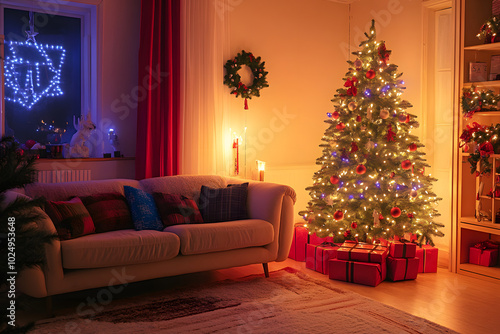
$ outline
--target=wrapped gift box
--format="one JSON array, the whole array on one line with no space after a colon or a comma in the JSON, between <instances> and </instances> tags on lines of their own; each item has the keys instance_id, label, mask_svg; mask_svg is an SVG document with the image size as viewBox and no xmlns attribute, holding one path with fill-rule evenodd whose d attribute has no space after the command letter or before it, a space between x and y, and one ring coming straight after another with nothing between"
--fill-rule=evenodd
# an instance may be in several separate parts
<instances>
[{"instance_id":1,"label":"wrapped gift box","mask_svg":"<svg viewBox=\"0 0 500 334\"><path fill-rule=\"evenodd\" d=\"M390 245L390 256L394 258L414 258L416 255L416 251L417 245L414 243L409 242L405 241L393 241Z\"/></svg>"},{"instance_id":2,"label":"wrapped gift box","mask_svg":"<svg viewBox=\"0 0 500 334\"><path fill-rule=\"evenodd\" d=\"M438 254L438 249L432 246L428 245L424 245L421 247L417 246L416 251L416 257L419 258L419 266L418 273L433 273L437 272Z\"/></svg>"},{"instance_id":3,"label":"wrapped gift box","mask_svg":"<svg viewBox=\"0 0 500 334\"><path fill-rule=\"evenodd\" d=\"M481 249L473 247L470 247L469 256L469 263L484 266L495 266L498 262L498 248L494 249Z\"/></svg>"},{"instance_id":4,"label":"wrapped gift box","mask_svg":"<svg viewBox=\"0 0 500 334\"><path fill-rule=\"evenodd\" d=\"M419 258L399 258L387 257L387 278L392 281L396 281L416 279L418 274L419 262Z\"/></svg>"},{"instance_id":5,"label":"wrapped gift box","mask_svg":"<svg viewBox=\"0 0 500 334\"><path fill-rule=\"evenodd\" d=\"M334 259L329 261L329 278L331 279L355 283L372 286L376 286L386 278L386 263L371 263L348 261Z\"/></svg>"},{"instance_id":6,"label":"wrapped gift box","mask_svg":"<svg viewBox=\"0 0 500 334\"><path fill-rule=\"evenodd\" d=\"M289 254L289 258L302 262L306 261L306 245L309 244L315 245L319 245L325 242L333 242L333 237L319 237L314 233L310 235L308 229L304 223L296 223L294 227L294 232L291 246Z\"/></svg>"},{"instance_id":7,"label":"wrapped gift box","mask_svg":"<svg viewBox=\"0 0 500 334\"><path fill-rule=\"evenodd\" d=\"M299 261L304 262L306 257L306 246L308 242L309 235L308 230L303 224L296 224L294 227L294 232L291 247L289 254L289 258Z\"/></svg>"},{"instance_id":8,"label":"wrapped gift box","mask_svg":"<svg viewBox=\"0 0 500 334\"><path fill-rule=\"evenodd\" d=\"M320 245L316 245L308 244L306 250L306 268L314 270L323 274L328 274L329 269L328 263L330 259L335 259L337 256L337 251L341 244L334 244L329 242L325 242Z\"/></svg>"},{"instance_id":9,"label":"wrapped gift box","mask_svg":"<svg viewBox=\"0 0 500 334\"><path fill-rule=\"evenodd\" d=\"M340 260L351 261L355 261L377 263L384 263L389 251L387 246L383 246L379 244L372 244L360 243L354 244L348 243L344 243L340 249L339 247L337 258Z\"/></svg>"}]
</instances>

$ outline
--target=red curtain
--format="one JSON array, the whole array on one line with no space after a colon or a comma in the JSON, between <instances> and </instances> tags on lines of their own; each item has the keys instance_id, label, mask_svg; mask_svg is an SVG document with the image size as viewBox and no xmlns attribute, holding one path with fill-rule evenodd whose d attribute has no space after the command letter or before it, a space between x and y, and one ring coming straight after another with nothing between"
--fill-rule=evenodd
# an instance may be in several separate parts
<instances>
[{"instance_id":1,"label":"red curtain","mask_svg":"<svg viewBox=\"0 0 500 334\"><path fill-rule=\"evenodd\" d=\"M139 179L178 174L179 166L180 79L180 0L141 0L141 37L139 55L139 87L144 87L143 94L138 102L137 119L136 176Z\"/></svg>"}]
</instances>

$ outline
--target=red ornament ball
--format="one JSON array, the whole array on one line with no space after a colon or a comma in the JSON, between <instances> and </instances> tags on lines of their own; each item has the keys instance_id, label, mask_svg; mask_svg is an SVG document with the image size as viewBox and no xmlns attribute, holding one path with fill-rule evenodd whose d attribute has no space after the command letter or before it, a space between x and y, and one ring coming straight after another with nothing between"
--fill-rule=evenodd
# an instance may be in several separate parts
<instances>
[{"instance_id":1,"label":"red ornament ball","mask_svg":"<svg viewBox=\"0 0 500 334\"><path fill-rule=\"evenodd\" d=\"M342 211L339 210L335 212L333 216L335 220L338 220L336 221L343 219L344 215Z\"/></svg>"},{"instance_id":2,"label":"red ornament ball","mask_svg":"<svg viewBox=\"0 0 500 334\"><path fill-rule=\"evenodd\" d=\"M348 228L344 233L344 237L347 238L351 235L351 232Z\"/></svg>"},{"instance_id":3,"label":"red ornament ball","mask_svg":"<svg viewBox=\"0 0 500 334\"><path fill-rule=\"evenodd\" d=\"M414 218L414 215L411 213L409 213L407 214L408 218Z\"/></svg>"},{"instance_id":4,"label":"red ornament ball","mask_svg":"<svg viewBox=\"0 0 500 334\"><path fill-rule=\"evenodd\" d=\"M391 210L391 214L394 218L398 218L401 214L401 209L397 207L393 207Z\"/></svg>"},{"instance_id":5,"label":"red ornament ball","mask_svg":"<svg viewBox=\"0 0 500 334\"><path fill-rule=\"evenodd\" d=\"M358 225L357 226L357 222L352 222L351 224L351 228L356 229Z\"/></svg>"},{"instance_id":6,"label":"red ornament ball","mask_svg":"<svg viewBox=\"0 0 500 334\"><path fill-rule=\"evenodd\" d=\"M379 220L383 220L384 218L382 214L379 214Z\"/></svg>"},{"instance_id":7,"label":"red ornament ball","mask_svg":"<svg viewBox=\"0 0 500 334\"><path fill-rule=\"evenodd\" d=\"M340 114L336 111L332 113L332 116L334 119L338 119L340 115L338 115Z\"/></svg>"},{"instance_id":8,"label":"red ornament ball","mask_svg":"<svg viewBox=\"0 0 500 334\"><path fill-rule=\"evenodd\" d=\"M409 145L409 150L412 152L417 150L417 144L413 143Z\"/></svg>"},{"instance_id":9,"label":"red ornament ball","mask_svg":"<svg viewBox=\"0 0 500 334\"><path fill-rule=\"evenodd\" d=\"M376 74L376 73L373 69L369 69L371 70L367 71L366 76L366 78L371 79L375 78Z\"/></svg>"},{"instance_id":10,"label":"red ornament ball","mask_svg":"<svg viewBox=\"0 0 500 334\"><path fill-rule=\"evenodd\" d=\"M331 175L330 182L333 184L338 184L339 182L339 177L335 175L333 175L332 177Z\"/></svg>"},{"instance_id":11,"label":"red ornament ball","mask_svg":"<svg viewBox=\"0 0 500 334\"><path fill-rule=\"evenodd\" d=\"M391 171L390 178L394 178L395 174L396 173L392 172Z\"/></svg>"},{"instance_id":12,"label":"red ornament ball","mask_svg":"<svg viewBox=\"0 0 500 334\"><path fill-rule=\"evenodd\" d=\"M28 149L31 149L36 143L36 141L34 140L27 140L25 144Z\"/></svg>"},{"instance_id":13,"label":"red ornament ball","mask_svg":"<svg viewBox=\"0 0 500 334\"><path fill-rule=\"evenodd\" d=\"M366 172L366 168L363 164L359 164L356 168L356 173L360 175L364 174Z\"/></svg>"},{"instance_id":14,"label":"red ornament ball","mask_svg":"<svg viewBox=\"0 0 500 334\"><path fill-rule=\"evenodd\" d=\"M401 164L402 168L406 170L411 168L412 164L410 160L404 160Z\"/></svg>"},{"instance_id":15,"label":"red ornament ball","mask_svg":"<svg viewBox=\"0 0 500 334\"><path fill-rule=\"evenodd\" d=\"M344 123L342 122L340 122L340 123L336 125L336 129L338 130L342 130L346 127Z\"/></svg>"},{"instance_id":16,"label":"red ornament ball","mask_svg":"<svg viewBox=\"0 0 500 334\"><path fill-rule=\"evenodd\" d=\"M413 189L412 191L411 189L410 196L414 198L417 197L418 193L417 191Z\"/></svg>"},{"instance_id":17,"label":"red ornament ball","mask_svg":"<svg viewBox=\"0 0 500 334\"><path fill-rule=\"evenodd\" d=\"M356 118L356 121L359 122L361 121L361 117L359 114Z\"/></svg>"},{"instance_id":18,"label":"red ornament ball","mask_svg":"<svg viewBox=\"0 0 500 334\"><path fill-rule=\"evenodd\" d=\"M406 122L407 116L404 114L402 113L398 115L398 118L399 122L404 123Z\"/></svg>"}]
</instances>

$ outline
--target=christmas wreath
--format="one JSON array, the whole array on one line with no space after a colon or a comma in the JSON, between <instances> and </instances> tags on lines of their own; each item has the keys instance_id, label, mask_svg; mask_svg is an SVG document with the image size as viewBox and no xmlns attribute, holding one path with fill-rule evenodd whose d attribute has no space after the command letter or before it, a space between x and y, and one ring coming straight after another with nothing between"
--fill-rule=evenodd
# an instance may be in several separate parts
<instances>
[{"instance_id":1,"label":"christmas wreath","mask_svg":"<svg viewBox=\"0 0 500 334\"><path fill-rule=\"evenodd\" d=\"M224 77L224 84L231 88L231 94L233 94L237 97L241 97L245 99L245 109L248 109L247 99L260 96L260 89L269 86L265 76L269 73L265 69L265 62L261 62L261 57L256 57L250 52L242 51L233 59L228 60L224 66L226 73ZM251 70L253 77L253 81L251 85L247 86L241 82L241 77L238 72L244 64Z\"/></svg>"}]
</instances>

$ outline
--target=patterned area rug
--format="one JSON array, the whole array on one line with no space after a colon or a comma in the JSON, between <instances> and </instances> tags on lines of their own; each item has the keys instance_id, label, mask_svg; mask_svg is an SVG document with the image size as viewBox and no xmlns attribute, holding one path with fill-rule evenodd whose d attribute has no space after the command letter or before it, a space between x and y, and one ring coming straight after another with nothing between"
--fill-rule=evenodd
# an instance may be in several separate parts
<instances>
[{"instance_id":1,"label":"patterned area rug","mask_svg":"<svg viewBox=\"0 0 500 334\"><path fill-rule=\"evenodd\" d=\"M353 292L337 289L327 282L319 281L289 267L272 273L271 277L251 276L240 279L218 282L195 289L185 289L139 302L120 301L120 306L110 306L91 319L74 316L58 317L37 322L35 329L29 333L64 333L69 327L73 333L240 333L417 333L457 333L442 326L366 298Z\"/></svg>"}]
</instances>

